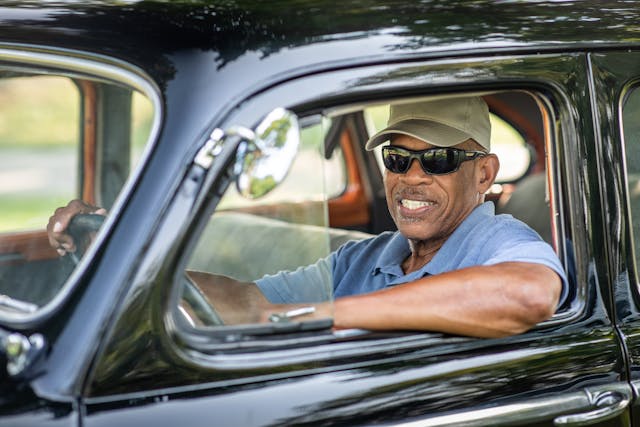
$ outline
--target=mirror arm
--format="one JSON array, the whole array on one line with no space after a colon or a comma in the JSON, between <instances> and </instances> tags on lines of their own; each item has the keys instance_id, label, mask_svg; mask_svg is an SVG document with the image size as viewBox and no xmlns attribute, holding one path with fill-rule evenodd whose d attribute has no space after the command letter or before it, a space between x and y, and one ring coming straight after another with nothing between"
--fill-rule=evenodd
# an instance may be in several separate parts
<instances>
[{"instance_id":1,"label":"mirror arm","mask_svg":"<svg viewBox=\"0 0 640 427\"><path fill-rule=\"evenodd\" d=\"M216 128L211 133L209 138L199 150L194 159L194 163L206 170L209 170L214 160L222 151L224 143L225 132L221 128Z\"/></svg>"},{"instance_id":2,"label":"mirror arm","mask_svg":"<svg viewBox=\"0 0 640 427\"><path fill-rule=\"evenodd\" d=\"M239 126L232 126L227 130L226 135L229 136L239 136L241 139L254 144L260 149L264 149L260 145L260 144L257 140L255 132L245 127Z\"/></svg>"},{"instance_id":3,"label":"mirror arm","mask_svg":"<svg viewBox=\"0 0 640 427\"><path fill-rule=\"evenodd\" d=\"M256 144L256 134L251 130L241 126L234 126L225 131L219 128L215 128L211 133L209 138L207 141L198 152L193 162L207 171L210 168L214 160L222 151L226 139L231 136L238 136L241 140Z\"/></svg>"}]
</instances>

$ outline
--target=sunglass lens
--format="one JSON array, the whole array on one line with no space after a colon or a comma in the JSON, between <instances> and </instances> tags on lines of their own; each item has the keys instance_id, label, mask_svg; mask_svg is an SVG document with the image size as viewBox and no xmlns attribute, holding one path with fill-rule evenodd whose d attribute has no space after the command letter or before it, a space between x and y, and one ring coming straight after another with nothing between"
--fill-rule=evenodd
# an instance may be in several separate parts
<instances>
[{"instance_id":1,"label":"sunglass lens","mask_svg":"<svg viewBox=\"0 0 640 427\"><path fill-rule=\"evenodd\" d=\"M385 147L383 151L383 161L386 168L395 173L405 173L408 169L411 159L410 153L405 151L394 148L389 147Z\"/></svg>"},{"instance_id":2,"label":"sunglass lens","mask_svg":"<svg viewBox=\"0 0 640 427\"><path fill-rule=\"evenodd\" d=\"M450 173L457 169L458 163L458 159L457 152L454 150L446 148L436 149L430 150L424 153L421 158L421 163L425 172L432 174L443 174Z\"/></svg>"}]
</instances>

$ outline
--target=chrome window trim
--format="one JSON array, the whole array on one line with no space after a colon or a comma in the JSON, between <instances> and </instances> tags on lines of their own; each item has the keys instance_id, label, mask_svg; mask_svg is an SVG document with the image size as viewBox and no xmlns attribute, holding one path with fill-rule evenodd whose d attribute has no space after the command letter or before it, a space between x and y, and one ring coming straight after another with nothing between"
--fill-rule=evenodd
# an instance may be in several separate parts
<instances>
[{"instance_id":1,"label":"chrome window trim","mask_svg":"<svg viewBox=\"0 0 640 427\"><path fill-rule=\"evenodd\" d=\"M121 210L125 199L138 179L144 166L147 162L160 130L163 114L160 90L153 80L140 69L131 64L116 59L80 51L49 49L43 47L17 44L0 44L0 64L16 67L23 67L27 70L37 73L75 77L79 76L121 84L137 91L146 96L154 107L154 116L147 142L136 167L130 174L111 210L112 215L108 216L95 242L66 281L59 292L47 303L32 313L20 313L3 311L0 307L0 321L14 324L24 324L40 321L51 315L70 295L79 277L113 225L114 219Z\"/></svg>"},{"instance_id":2,"label":"chrome window trim","mask_svg":"<svg viewBox=\"0 0 640 427\"><path fill-rule=\"evenodd\" d=\"M551 318L540 323L537 328L553 326L574 321L582 315L586 307L587 289L588 285L579 283L577 275L573 277L574 283L570 281L568 265L570 261L567 252L567 243L560 236L566 236L569 229L576 225L564 222L563 213L567 209L562 196L562 186L566 190L568 184L562 181L563 177L558 152L563 144L563 137L558 118L551 99L540 92L526 91L538 104L542 114L547 114L550 118L545 124L544 132L548 134L545 140L547 188L551 208L550 217L555 233L553 244L555 245L556 251L565 270L569 286L575 286L576 294L566 310L554 313Z\"/></svg>"}]
</instances>

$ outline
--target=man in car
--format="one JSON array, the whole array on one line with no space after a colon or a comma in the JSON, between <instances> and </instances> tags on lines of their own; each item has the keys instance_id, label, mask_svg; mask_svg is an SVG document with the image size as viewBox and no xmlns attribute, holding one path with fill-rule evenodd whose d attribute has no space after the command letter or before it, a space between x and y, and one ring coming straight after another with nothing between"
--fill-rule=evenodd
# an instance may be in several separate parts
<instances>
[{"instance_id":1,"label":"man in car","mask_svg":"<svg viewBox=\"0 0 640 427\"><path fill-rule=\"evenodd\" d=\"M333 317L335 328L358 328L376 330L424 330L482 337L494 337L520 333L550 317L567 294L567 280L553 249L525 224L507 215L494 215L493 203L484 201L484 195L494 182L499 166L498 158L490 152L490 125L487 104L479 97L460 97L392 105L388 125L365 144L368 151L389 140L382 153L386 170L384 184L389 211L398 229L367 240L350 242L314 265L262 278L254 284L241 284L232 280L202 273L190 273L191 277L205 292L226 321L264 321L280 313L276 318ZM51 244L62 253L74 249L73 241L64 232L71 216L97 209L78 202L73 202L53 215L48 226ZM333 280L334 303L316 302L326 300L321 284ZM245 313L254 313L252 318L241 318Z\"/></svg>"}]
</instances>

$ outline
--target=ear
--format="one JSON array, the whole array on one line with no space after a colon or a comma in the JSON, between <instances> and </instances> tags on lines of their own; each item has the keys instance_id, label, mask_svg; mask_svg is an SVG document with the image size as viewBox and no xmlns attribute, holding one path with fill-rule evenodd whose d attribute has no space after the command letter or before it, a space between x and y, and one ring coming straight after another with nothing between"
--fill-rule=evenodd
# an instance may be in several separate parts
<instances>
[{"instance_id":1,"label":"ear","mask_svg":"<svg viewBox=\"0 0 640 427\"><path fill-rule=\"evenodd\" d=\"M477 160L477 178L478 192L483 195L491 186L494 182L496 178L500 165L498 157L494 154L489 154Z\"/></svg>"}]
</instances>

